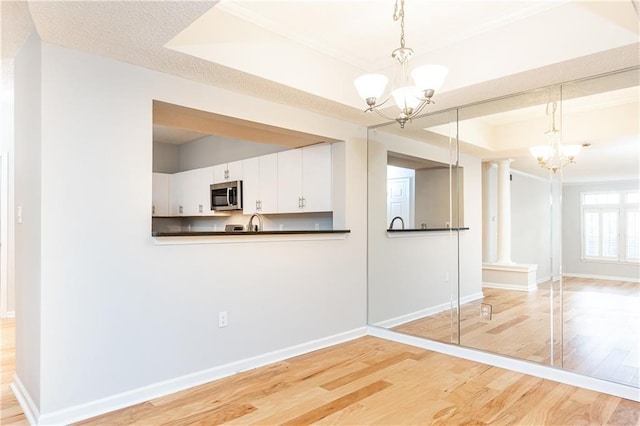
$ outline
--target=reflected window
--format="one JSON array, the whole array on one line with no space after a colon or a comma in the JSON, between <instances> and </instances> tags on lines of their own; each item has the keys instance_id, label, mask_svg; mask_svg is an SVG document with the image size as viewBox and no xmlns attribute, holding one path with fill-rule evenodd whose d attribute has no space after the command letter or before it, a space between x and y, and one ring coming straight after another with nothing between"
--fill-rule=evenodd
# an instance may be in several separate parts
<instances>
[{"instance_id":1,"label":"reflected window","mask_svg":"<svg viewBox=\"0 0 640 426\"><path fill-rule=\"evenodd\" d=\"M583 259L594 260L630 262L640 262L640 212L638 206L640 197L638 192L602 192L600 193L582 193L582 245Z\"/></svg>"}]
</instances>

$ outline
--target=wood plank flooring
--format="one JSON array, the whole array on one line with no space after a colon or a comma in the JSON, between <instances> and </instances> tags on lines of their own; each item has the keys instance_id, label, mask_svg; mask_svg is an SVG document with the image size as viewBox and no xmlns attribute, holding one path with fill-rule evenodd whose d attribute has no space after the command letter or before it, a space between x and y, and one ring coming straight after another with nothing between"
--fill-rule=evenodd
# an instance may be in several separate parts
<instances>
[{"instance_id":1,"label":"wood plank flooring","mask_svg":"<svg viewBox=\"0 0 640 426\"><path fill-rule=\"evenodd\" d=\"M81 423L87 425L190 425L227 424L231 425L322 424L363 425L379 424L392 425L486 425L640 425L640 404L630 401L489 366L373 337L365 337L246 372L98 417ZM8 336L13 327L13 320L2 320L2 352L3 360L2 407L0 422L4 425L26 424L23 416L16 412L16 403L7 386L13 367L13 341Z\"/></svg>"},{"instance_id":2,"label":"wood plank flooring","mask_svg":"<svg viewBox=\"0 0 640 426\"><path fill-rule=\"evenodd\" d=\"M556 366L582 374L638 387L640 386L640 283L573 278L563 278L561 299L559 282L541 284L536 291L526 292L484 288L484 299L462 305L460 309L460 345ZM457 320L452 323L450 310L394 327L395 331L446 342L458 342ZM492 304L493 316L491 320L480 319L481 303Z\"/></svg>"},{"instance_id":3,"label":"wood plank flooring","mask_svg":"<svg viewBox=\"0 0 640 426\"><path fill-rule=\"evenodd\" d=\"M9 387L15 372L15 319L1 319L0 324L0 424L5 425L29 425L15 397Z\"/></svg>"}]
</instances>

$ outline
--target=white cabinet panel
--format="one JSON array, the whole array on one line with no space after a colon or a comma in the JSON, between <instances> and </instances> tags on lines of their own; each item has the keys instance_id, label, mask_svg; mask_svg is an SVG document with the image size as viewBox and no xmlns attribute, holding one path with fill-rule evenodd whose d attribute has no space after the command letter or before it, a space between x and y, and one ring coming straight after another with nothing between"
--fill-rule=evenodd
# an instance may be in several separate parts
<instances>
[{"instance_id":1,"label":"white cabinet panel","mask_svg":"<svg viewBox=\"0 0 640 426\"><path fill-rule=\"evenodd\" d=\"M331 211L332 207L332 158L330 145L319 145L315 146L302 148L302 183L303 211L318 212Z\"/></svg>"},{"instance_id":2,"label":"white cabinet panel","mask_svg":"<svg viewBox=\"0 0 640 426\"><path fill-rule=\"evenodd\" d=\"M177 173L170 175L170 216L192 216L213 215L216 213L210 210L210 199L209 186L213 178L213 167L206 167L208 168L196 169Z\"/></svg>"},{"instance_id":3,"label":"white cabinet panel","mask_svg":"<svg viewBox=\"0 0 640 426\"><path fill-rule=\"evenodd\" d=\"M169 186L170 174L160 173L153 173L152 180L152 216L169 216Z\"/></svg>"},{"instance_id":4,"label":"white cabinet panel","mask_svg":"<svg viewBox=\"0 0 640 426\"><path fill-rule=\"evenodd\" d=\"M244 160L243 165L243 214L252 214L258 211L260 196L259 185L260 187L260 180L259 157Z\"/></svg>"},{"instance_id":5,"label":"white cabinet panel","mask_svg":"<svg viewBox=\"0 0 640 426\"><path fill-rule=\"evenodd\" d=\"M331 145L318 145L278 153L278 212L283 213L331 211L331 191L332 181L331 158Z\"/></svg>"},{"instance_id":6,"label":"white cabinet panel","mask_svg":"<svg viewBox=\"0 0 640 426\"><path fill-rule=\"evenodd\" d=\"M184 211L184 197L183 190L185 177L184 173L175 173L170 176L169 183L170 191L170 216L182 216Z\"/></svg>"},{"instance_id":7,"label":"white cabinet panel","mask_svg":"<svg viewBox=\"0 0 640 426\"><path fill-rule=\"evenodd\" d=\"M243 161L236 161L234 162L224 163L219 165L213 166L214 175L214 179L215 183L228 182L228 181L243 180Z\"/></svg>"},{"instance_id":8,"label":"white cabinet panel","mask_svg":"<svg viewBox=\"0 0 640 426\"><path fill-rule=\"evenodd\" d=\"M278 211L281 213L293 213L302 211L302 149L294 149L292 150L284 151L277 153L278 165L278 185L277 189L278 195Z\"/></svg>"},{"instance_id":9,"label":"white cabinet panel","mask_svg":"<svg viewBox=\"0 0 640 426\"><path fill-rule=\"evenodd\" d=\"M243 161L243 214L264 213L277 213L277 176L278 172L277 168L278 160L277 154L271 154L263 156L249 159Z\"/></svg>"},{"instance_id":10,"label":"white cabinet panel","mask_svg":"<svg viewBox=\"0 0 640 426\"><path fill-rule=\"evenodd\" d=\"M216 214L216 212L211 210L211 200L210 185L214 183L214 167L207 167L201 169L201 184L200 188L201 194L201 202L203 206L203 211L202 215L208 216L212 216Z\"/></svg>"},{"instance_id":11,"label":"white cabinet panel","mask_svg":"<svg viewBox=\"0 0 640 426\"><path fill-rule=\"evenodd\" d=\"M260 157L260 213L278 213L278 157L275 153Z\"/></svg>"}]
</instances>

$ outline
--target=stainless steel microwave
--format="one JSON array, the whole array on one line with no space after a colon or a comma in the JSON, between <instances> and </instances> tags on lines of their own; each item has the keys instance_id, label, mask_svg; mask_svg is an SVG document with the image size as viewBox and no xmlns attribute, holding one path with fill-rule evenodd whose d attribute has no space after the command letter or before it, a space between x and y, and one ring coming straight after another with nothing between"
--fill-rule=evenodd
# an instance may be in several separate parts
<instances>
[{"instance_id":1,"label":"stainless steel microwave","mask_svg":"<svg viewBox=\"0 0 640 426\"><path fill-rule=\"evenodd\" d=\"M240 210L242 209L242 181L238 180L220 183L212 184L211 183L210 188L211 210L217 211Z\"/></svg>"}]
</instances>

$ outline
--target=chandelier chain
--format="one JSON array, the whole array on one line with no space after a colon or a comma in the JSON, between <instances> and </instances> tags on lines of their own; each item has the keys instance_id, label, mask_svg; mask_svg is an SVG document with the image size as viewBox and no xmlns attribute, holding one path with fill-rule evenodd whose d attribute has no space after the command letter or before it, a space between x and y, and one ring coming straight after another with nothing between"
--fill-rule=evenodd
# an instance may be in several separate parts
<instances>
[{"instance_id":1,"label":"chandelier chain","mask_svg":"<svg viewBox=\"0 0 640 426\"><path fill-rule=\"evenodd\" d=\"M393 17L394 21L400 20L401 26L401 33L400 40L401 48L405 48L405 42L404 19L404 4L405 0L400 0L400 7L398 10L398 0L396 0L394 7L394 12Z\"/></svg>"},{"instance_id":2,"label":"chandelier chain","mask_svg":"<svg viewBox=\"0 0 640 426\"><path fill-rule=\"evenodd\" d=\"M555 101L549 101L546 106L546 115L551 118L551 127L550 131L554 132L558 132L557 131L556 127L555 114L557 110L557 102ZM552 106L551 110L551 114L550 115L549 108L550 104Z\"/></svg>"}]
</instances>

